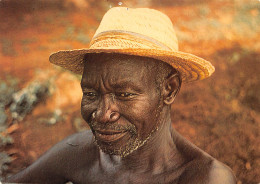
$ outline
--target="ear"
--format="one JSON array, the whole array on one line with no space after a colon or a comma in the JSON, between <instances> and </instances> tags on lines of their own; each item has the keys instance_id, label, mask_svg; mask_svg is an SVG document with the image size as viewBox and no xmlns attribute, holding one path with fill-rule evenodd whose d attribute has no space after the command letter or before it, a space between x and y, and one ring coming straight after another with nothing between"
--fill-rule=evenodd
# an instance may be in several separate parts
<instances>
[{"instance_id":1,"label":"ear","mask_svg":"<svg viewBox=\"0 0 260 184\"><path fill-rule=\"evenodd\" d=\"M172 104L176 96L179 91L181 86L180 87L181 83L180 78L179 78L177 73L171 75L164 81L163 86L162 93L163 95L164 103L168 105Z\"/></svg>"}]
</instances>

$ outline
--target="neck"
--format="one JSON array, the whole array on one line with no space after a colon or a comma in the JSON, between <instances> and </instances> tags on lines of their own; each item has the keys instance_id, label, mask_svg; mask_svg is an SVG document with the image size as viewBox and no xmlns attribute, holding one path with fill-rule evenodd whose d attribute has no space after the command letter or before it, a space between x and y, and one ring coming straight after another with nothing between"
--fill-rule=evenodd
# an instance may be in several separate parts
<instances>
[{"instance_id":1,"label":"neck","mask_svg":"<svg viewBox=\"0 0 260 184\"><path fill-rule=\"evenodd\" d=\"M137 172L141 172L152 171L152 173L157 174L164 172L168 169L172 169L178 167L182 159L180 159L180 155L173 140L172 133L171 120L170 113L170 109L166 109L164 113L163 112L161 117L164 117L160 123L160 127L146 143L135 151L126 157L122 158L122 163L127 169L134 170Z\"/></svg>"}]
</instances>

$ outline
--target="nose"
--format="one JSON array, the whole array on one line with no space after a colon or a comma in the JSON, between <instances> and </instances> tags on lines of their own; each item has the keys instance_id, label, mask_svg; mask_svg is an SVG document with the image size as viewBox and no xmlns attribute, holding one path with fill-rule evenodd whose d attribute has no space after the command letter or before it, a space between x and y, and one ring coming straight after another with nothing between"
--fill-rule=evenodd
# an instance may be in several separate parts
<instances>
[{"instance_id":1,"label":"nose","mask_svg":"<svg viewBox=\"0 0 260 184\"><path fill-rule=\"evenodd\" d=\"M92 115L93 119L94 119L98 122L103 123L108 123L117 121L120 117L120 115L117 108L115 103L113 101L113 97L110 96L112 95L104 95L102 99L100 101L99 105L97 109Z\"/></svg>"}]
</instances>

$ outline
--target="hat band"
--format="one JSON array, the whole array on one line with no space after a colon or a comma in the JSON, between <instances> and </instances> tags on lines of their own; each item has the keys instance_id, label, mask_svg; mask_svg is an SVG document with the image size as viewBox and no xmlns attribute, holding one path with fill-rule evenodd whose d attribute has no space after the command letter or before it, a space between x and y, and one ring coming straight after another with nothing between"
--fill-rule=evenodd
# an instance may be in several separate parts
<instances>
[{"instance_id":1,"label":"hat band","mask_svg":"<svg viewBox=\"0 0 260 184\"><path fill-rule=\"evenodd\" d=\"M103 48L105 47L121 49L132 48L145 48L165 50L172 51L177 51L177 49L171 48L160 42L150 37L140 34L132 32L119 30L113 30L111 31L105 31L98 34L94 36L90 44L90 49Z\"/></svg>"}]
</instances>

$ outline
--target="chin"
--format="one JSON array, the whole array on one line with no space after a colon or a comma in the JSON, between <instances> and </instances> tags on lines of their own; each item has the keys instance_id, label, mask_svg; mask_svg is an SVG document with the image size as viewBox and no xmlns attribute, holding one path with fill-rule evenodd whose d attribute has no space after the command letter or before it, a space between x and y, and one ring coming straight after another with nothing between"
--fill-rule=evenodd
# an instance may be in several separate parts
<instances>
[{"instance_id":1,"label":"chin","mask_svg":"<svg viewBox=\"0 0 260 184\"><path fill-rule=\"evenodd\" d=\"M111 155L116 155L122 157L122 158L127 156L132 153L136 150L143 146L150 138L153 134L154 131L152 131L145 139L141 139L136 136L137 135L131 136L127 135L116 141L112 142L104 142L95 137L97 146L105 153Z\"/></svg>"},{"instance_id":2,"label":"chin","mask_svg":"<svg viewBox=\"0 0 260 184\"><path fill-rule=\"evenodd\" d=\"M101 143L101 142L97 140L96 142L99 148L105 153L111 155L116 155L121 157L125 157L132 153L132 152L136 150L142 145L143 145L143 141L140 141L140 140L136 138L137 139L129 140L130 141L123 145L118 146L120 145L109 144L105 143L107 144Z\"/></svg>"},{"instance_id":3,"label":"chin","mask_svg":"<svg viewBox=\"0 0 260 184\"><path fill-rule=\"evenodd\" d=\"M101 135L97 133L94 133L95 139L96 140L95 142L100 149L105 153L111 155L115 155L123 157L130 154L135 149L133 148L138 147L138 143L140 142L136 136L128 132L125 132L119 135Z\"/></svg>"}]
</instances>

